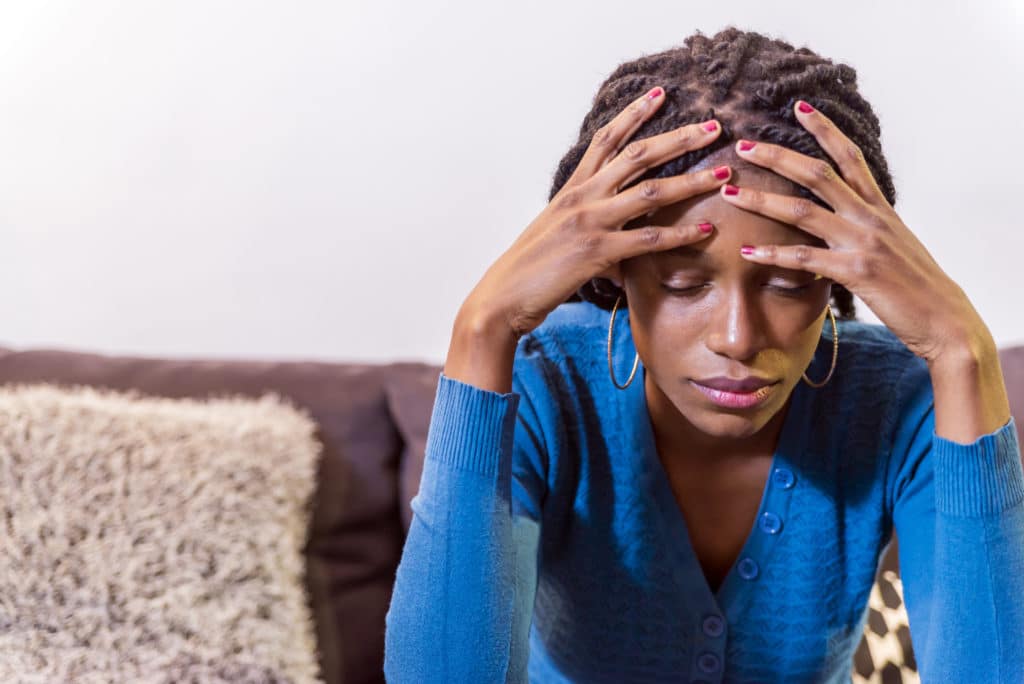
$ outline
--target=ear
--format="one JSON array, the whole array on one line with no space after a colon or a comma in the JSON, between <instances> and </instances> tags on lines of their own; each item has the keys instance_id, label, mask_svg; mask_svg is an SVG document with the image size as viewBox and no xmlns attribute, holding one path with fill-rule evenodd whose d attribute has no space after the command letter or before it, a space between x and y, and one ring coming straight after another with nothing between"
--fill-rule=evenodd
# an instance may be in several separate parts
<instances>
[{"instance_id":1,"label":"ear","mask_svg":"<svg viewBox=\"0 0 1024 684\"><path fill-rule=\"evenodd\" d=\"M623 289L623 280L621 272L621 262L617 262L594 276L597 278L604 278L612 281L619 289Z\"/></svg>"}]
</instances>

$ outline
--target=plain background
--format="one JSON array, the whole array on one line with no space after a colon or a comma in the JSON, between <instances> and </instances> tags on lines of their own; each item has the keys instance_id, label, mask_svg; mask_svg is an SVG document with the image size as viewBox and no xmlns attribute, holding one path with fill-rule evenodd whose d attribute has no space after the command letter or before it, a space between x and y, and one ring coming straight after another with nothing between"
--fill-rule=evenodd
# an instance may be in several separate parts
<instances>
[{"instance_id":1,"label":"plain background","mask_svg":"<svg viewBox=\"0 0 1024 684\"><path fill-rule=\"evenodd\" d=\"M944 268L964 288L1001 346L1024 341L1019 295L1022 247L1020 170L1024 1L988 0L984 3L888 2L571 2L498 4L477 2L369 3L94 0L88 2L25 0L0 3L0 345L186 357L317 358L342 361L444 360L454 314L479 278L544 206L555 165L572 143L599 83L621 62L679 44L696 29L710 35L729 24L760 31L851 65L883 124L883 142L900 196L896 208ZM861 319L878 321L861 303Z\"/></svg>"}]
</instances>

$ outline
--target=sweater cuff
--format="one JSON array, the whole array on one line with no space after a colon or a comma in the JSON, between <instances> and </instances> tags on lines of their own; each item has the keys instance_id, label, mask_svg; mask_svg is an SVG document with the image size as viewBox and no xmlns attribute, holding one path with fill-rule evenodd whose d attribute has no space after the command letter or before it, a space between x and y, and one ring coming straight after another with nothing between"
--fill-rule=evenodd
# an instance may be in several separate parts
<instances>
[{"instance_id":1,"label":"sweater cuff","mask_svg":"<svg viewBox=\"0 0 1024 684\"><path fill-rule=\"evenodd\" d=\"M1024 473L1014 417L1000 429L980 437L973 443L964 445L933 434L933 447L935 451L935 505L937 511L956 516L982 516L1000 513L1024 501Z\"/></svg>"},{"instance_id":2,"label":"sweater cuff","mask_svg":"<svg viewBox=\"0 0 1024 684\"><path fill-rule=\"evenodd\" d=\"M439 378L425 449L425 459L485 475L497 475L502 450L510 451L520 395L514 392L504 394L480 388L446 376L441 372Z\"/></svg>"}]
</instances>

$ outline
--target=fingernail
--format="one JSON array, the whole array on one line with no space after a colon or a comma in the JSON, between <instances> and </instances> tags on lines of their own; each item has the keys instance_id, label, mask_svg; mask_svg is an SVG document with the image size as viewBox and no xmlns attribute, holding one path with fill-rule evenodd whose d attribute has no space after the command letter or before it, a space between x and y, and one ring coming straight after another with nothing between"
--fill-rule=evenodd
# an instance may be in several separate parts
<instances>
[{"instance_id":1,"label":"fingernail","mask_svg":"<svg viewBox=\"0 0 1024 684\"><path fill-rule=\"evenodd\" d=\"M703 126L704 130L708 132L714 132L717 128L717 123L714 121L710 121Z\"/></svg>"},{"instance_id":2,"label":"fingernail","mask_svg":"<svg viewBox=\"0 0 1024 684\"><path fill-rule=\"evenodd\" d=\"M714 176L718 179L726 179L729 175L730 171L728 165L723 165L713 169Z\"/></svg>"},{"instance_id":3,"label":"fingernail","mask_svg":"<svg viewBox=\"0 0 1024 684\"><path fill-rule=\"evenodd\" d=\"M713 229L713 224L705 222L699 224L699 228L702 233L710 233Z\"/></svg>"},{"instance_id":4,"label":"fingernail","mask_svg":"<svg viewBox=\"0 0 1024 684\"><path fill-rule=\"evenodd\" d=\"M746 140L741 140L739 143L739 147L740 151L749 151L754 147L756 143L752 141Z\"/></svg>"},{"instance_id":5,"label":"fingernail","mask_svg":"<svg viewBox=\"0 0 1024 684\"><path fill-rule=\"evenodd\" d=\"M799 111L803 113L809 113L814 111L813 107L807 103L801 100L798 105Z\"/></svg>"},{"instance_id":6,"label":"fingernail","mask_svg":"<svg viewBox=\"0 0 1024 684\"><path fill-rule=\"evenodd\" d=\"M660 96L664 92L661 87L656 87L648 92L647 97L650 99L654 99Z\"/></svg>"},{"instance_id":7,"label":"fingernail","mask_svg":"<svg viewBox=\"0 0 1024 684\"><path fill-rule=\"evenodd\" d=\"M739 192L739 188L731 184L727 184L724 186L726 195L737 195Z\"/></svg>"},{"instance_id":8,"label":"fingernail","mask_svg":"<svg viewBox=\"0 0 1024 684\"><path fill-rule=\"evenodd\" d=\"M750 255L754 253L755 249L753 246L747 245L743 245L740 250L742 255Z\"/></svg>"}]
</instances>

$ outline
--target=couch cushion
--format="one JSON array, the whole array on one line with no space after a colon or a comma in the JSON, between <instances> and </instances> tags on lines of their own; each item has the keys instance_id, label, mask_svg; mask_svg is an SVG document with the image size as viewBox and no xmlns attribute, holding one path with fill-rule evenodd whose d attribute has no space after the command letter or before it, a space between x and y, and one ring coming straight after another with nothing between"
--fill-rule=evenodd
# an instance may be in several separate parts
<instances>
[{"instance_id":1,"label":"couch cushion","mask_svg":"<svg viewBox=\"0 0 1024 684\"><path fill-rule=\"evenodd\" d=\"M312 602L323 675L328 684L383 682L384 619L404 538L398 503L398 460L402 444L388 413L385 386L389 373L387 365L288 361L169 359L94 354L56 349L13 350L0 348L0 384L38 381L83 384L120 390L135 389L150 395L199 398L222 393L256 396L273 390L309 411L317 422L324 449L319 467L310 537L307 547L307 586Z\"/></svg>"},{"instance_id":2,"label":"couch cushion","mask_svg":"<svg viewBox=\"0 0 1024 684\"><path fill-rule=\"evenodd\" d=\"M207 401L147 397L90 388L36 384L0 387L0 518L7 522L0 541L4 570L0 575L0 681L284 681L312 684L319 681L314 631L303 585L303 554L320 445L313 420L271 394L260 399L226 398Z\"/></svg>"},{"instance_id":3,"label":"couch cushion","mask_svg":"<svg viewBox=\"0 0 1024 684\"><path fill-rule=\"evenodd\" d=\"M399 502L404 534L408 533L412 518L411 500L418 491L424 463L426 442L431 414L442 367L418 363L393 363L386 385L389 408L403 443L399 476Z\"/></svg>"}]
</instances>

